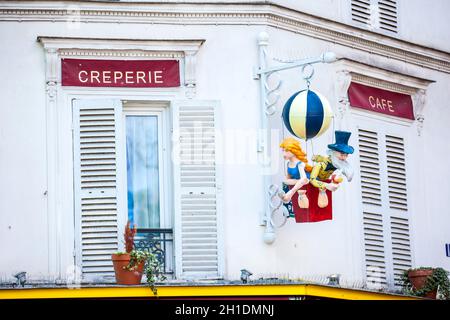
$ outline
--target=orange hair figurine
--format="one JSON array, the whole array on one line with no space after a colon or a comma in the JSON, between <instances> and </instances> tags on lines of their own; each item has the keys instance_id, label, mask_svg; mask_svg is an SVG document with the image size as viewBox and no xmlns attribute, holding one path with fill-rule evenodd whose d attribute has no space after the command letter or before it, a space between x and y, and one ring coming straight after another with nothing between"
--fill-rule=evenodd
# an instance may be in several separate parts
<instances>
[{"instance_id":1,"label":"orange hair figurine","mask_svg":"<svg viewBox=\"0 0 450 320\"><path fill-rule=\"evenodd\" d=\"M309 177L312 167L308 163L305 152L302 149L299 141L293 138L286 138L281 142L280 147L283 151L283 158L288 161L287 164L287 170L285 184L289 186L293 186L288 192L281 196L284 203L290 202L293 195L297 192L299 193L298 199L300 208L309 208L309 202L304 190L299 190L305 185L309 183Z\"/></svg>"}]
</instances>

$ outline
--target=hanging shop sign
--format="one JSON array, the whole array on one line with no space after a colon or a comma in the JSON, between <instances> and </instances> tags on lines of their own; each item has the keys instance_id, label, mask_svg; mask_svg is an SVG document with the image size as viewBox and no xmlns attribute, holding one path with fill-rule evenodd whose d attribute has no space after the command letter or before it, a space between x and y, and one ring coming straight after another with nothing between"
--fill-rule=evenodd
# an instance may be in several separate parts
<instances>
[{"instance_id":1,"label":"hanging shop sign","mask_svg":"<svg viewBox=\"0 0 450 320\"><path fill-rule=\"evenodd\" d=\"M318 222L326 220L332 220L332 193L338 189L345 175L349 183L353 177L353 170L347 159L348 155L354 153L354 148L348 144L351 132L345 131L335 131L335 144L328 144L327 156L313 155L312 159L313 165L309 164L306 152L302 149L300 141L291 137L284 139L279 146L283 152L283 158L288 161L286 165L286 179L281 190L274 189L283 202L284 208L284 217L295 217L296 223ZM333 117L332 110L327 99L319 93L308 89L297 92L288 99L283 109L282 118L285 126L291 134L301 139L308 140L315 139L327 130Z\"/></svg>"},{"instance_id":2,"label":"hanging shop sign","mask_svg":"<svg viewBox=\"0 0 450 320\"><path fill-rule=\"evenodd\" d=\"M410 95L390 91L368 86L361 84L352 82L348 90L348 95L350 103L352 107L359 108L388 115L414 120L413 105L412 99Z\"/></svg>"},{"instance_id":3,"label":"hanging shop sign","mask_svg":"<svg viewBox=\"0 0 450 320\"><path fill-rule=\"evenodd\" d=\"M179 60L99 60L77 59L62 59L62 86L69 86L94 87L137 87L141 88L146 87L176 87L180 86Z\"/></svg>"}]
</instances>

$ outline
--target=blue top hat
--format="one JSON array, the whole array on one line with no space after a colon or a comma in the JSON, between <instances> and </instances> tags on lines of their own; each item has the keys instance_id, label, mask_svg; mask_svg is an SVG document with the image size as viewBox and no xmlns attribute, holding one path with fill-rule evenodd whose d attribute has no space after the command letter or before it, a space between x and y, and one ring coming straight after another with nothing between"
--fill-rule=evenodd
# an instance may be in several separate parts
<instances>
[{"instance_id":1,"label":"blue top hat","mask_svg":"<svg viewBox=\"0 0 450 320\"><path fill-rule=\"evenodd\" d=\"M342 153L351 154L355 151L353 147L348 145L348 141L350 137L351 133L352 132L340 131L335 131L335 135L336 141L334 144L329 144L328 147L330 149L341 152Z\"/></svg>"}]
</instances>

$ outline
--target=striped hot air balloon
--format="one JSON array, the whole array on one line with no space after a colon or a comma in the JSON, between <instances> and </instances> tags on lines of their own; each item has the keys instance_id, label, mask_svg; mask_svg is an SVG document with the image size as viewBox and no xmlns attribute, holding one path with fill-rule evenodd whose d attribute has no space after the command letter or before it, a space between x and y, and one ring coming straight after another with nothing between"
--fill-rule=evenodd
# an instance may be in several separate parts
<instances>
[{"instance_id":1,"label":"striped hot air balloon","mask_svg":"<svg viewBox=\"0 0 450 320\"><path fill-rule=\"evenodd\" d=\"M331 122L333 115L332 110L327 99L320 94L311 90L303 90L292 95L285 104L282 114L284 124L291 134L302 139L311 139L319 136L327 130Z\"/></svg>"}]
</instances>

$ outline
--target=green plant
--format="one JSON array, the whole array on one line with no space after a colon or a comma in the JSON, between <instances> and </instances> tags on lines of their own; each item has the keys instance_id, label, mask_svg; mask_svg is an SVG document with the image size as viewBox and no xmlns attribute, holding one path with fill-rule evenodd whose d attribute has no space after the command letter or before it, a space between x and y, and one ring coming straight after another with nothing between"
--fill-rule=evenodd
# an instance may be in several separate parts
<instances>
[{"instance_id":1,"label":"green plant","mask_svg":"<svg viewBox=\"0 0 450 320\"><path fill-rule=\"evenodd\" d=\"M450 299L450 281L448 277L448 272L442 268L421 267L419 268L409 269L405 271L402 275L402 281L403 291L407 294L417 296L425 296L429 292L438 289L445 299ZM433 270L433 272L427 279L425 283L424 287L418 290L414 288L408 276L410 271L415 271L418 270Z\"/></svg>"},{"instance_id":2,"label":"green plant","mask_svg":"<svg viewBox=\"0 0 450 320\"><path fill-rule=\"evenodd\" d=\"M129 253L130 255L130 260L128 265L123 268L127 270L129 271L133 271L136 270L137 266L148 259L149 252L138 250L133 250Z\"/></svg>"},{"instance_id":3,"label":"green plant","mask_svg":"<svg viewBox=\"0 0 450 320\"><path fill-rule=\"evenodd\" d=\"M150 251L144 250L136 250L134 247L134 239L136 232L136 227L130 228L130 223L128 220L124 233L125 247L126 251L125 253L119 252L116 254L126 254L126 253L130 255L130 260L127 266L123 267L125 269L129 271L133 271L137 269L138 265L145 261L144 272L146 276L147 283L155 295L157 294L157 289L155 285L157 281L162 281L167 280L163 273L161 264L156 255Z\"/></svg>"},{"instance_id":4,"label":"green plant","mask_svg":"<svg viewBox=\"0 0 450 320\"><path fill-rule=\"evenodd\" d=\"M162 281L166 280L166 278L163 273L162 267L160 263L155 254L150 253L148 252L146 264L144 268L144 272L146 276L147 283L150 287L155 296L157 293L157 289L155 285L156 281Z\"/></svg>"}]
</instances>

